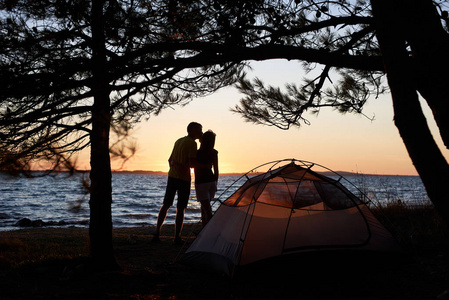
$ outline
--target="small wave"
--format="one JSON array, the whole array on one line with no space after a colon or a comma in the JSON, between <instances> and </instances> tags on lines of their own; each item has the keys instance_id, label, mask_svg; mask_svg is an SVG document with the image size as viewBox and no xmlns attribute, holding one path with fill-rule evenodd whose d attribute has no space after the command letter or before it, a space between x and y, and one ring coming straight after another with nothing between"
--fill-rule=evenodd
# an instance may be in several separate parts
<instances>
[{"instance_id":1,"label":"small wave","mask_svg":"<svg viewBox=\"0 0 449 300\"><path fill-rule=\"evenodd\" d=\"M129 214L127 217L131 219L146 219L154 217L154 214Z\"/></svg>"}]
</instances>

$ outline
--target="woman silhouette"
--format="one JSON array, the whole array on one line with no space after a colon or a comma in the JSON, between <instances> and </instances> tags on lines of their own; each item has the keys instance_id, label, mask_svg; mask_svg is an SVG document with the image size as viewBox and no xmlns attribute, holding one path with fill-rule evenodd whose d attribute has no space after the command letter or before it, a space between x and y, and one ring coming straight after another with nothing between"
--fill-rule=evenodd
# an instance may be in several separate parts
<instances>
[{"instance_id":1,"label":"woman silhouette","mask_svg":"<svg viewBox=\"0 0 449 300\"><path fill-rule=\"evenodd\" d=\"M202 225L205 226L212 216L210 201L214 199L215 194L217 190L217 183L219 175L218 166L218 151L214 149L216 134L210 130L203 134L200 147L197 154L195 169L195 186L197 199L201 204Z\"/></svg>"}]
</instances>

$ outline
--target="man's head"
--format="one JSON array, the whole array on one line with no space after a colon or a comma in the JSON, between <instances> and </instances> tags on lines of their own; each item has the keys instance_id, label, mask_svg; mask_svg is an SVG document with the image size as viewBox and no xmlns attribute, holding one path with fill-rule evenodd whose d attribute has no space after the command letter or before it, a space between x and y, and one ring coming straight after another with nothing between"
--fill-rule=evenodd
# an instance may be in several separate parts
<instances>
[{"instance_id":1,"label":"man's head","mask_svg":"<svg viewBox=\"0 0 449 300\"><path fill-rule=\"evenodd\" d=\"M194 139L200 139L202 136L202 125L196 122L191 122L187 127L187 129L188 135Z\"/></svg>"}]
</instances>

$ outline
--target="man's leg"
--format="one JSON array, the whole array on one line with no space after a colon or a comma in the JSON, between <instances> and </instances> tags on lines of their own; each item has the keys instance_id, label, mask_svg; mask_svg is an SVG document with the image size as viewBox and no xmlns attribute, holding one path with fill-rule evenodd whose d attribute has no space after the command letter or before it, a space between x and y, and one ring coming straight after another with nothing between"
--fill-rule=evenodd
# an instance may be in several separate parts
<instances>
[{"instance_id":1,"label":"man's leg","mask_svg":"<svg viewBox=\"0 0 449 300\"><path fill-rule=\"evenodd\" d=\"M169 177L167 181L166 191L164 197L163 204L160 209L158 216L156 228L153 239L155 241L159 241L160 231L163 224L165 220L167 213L169 209L173 203L176 193L177 188L175 182L172 178Z\"/></svg>"},{"instance_id":2,"label":"man's leg","mask_svg":"<svg viewBox=\"0 0 449 300\"><path fill-rule=\"evenodd\" d=\"M181 234L183 226L184 216L185 210L187 207L190 195L190 182L180 180L179 183L178 196L176 216L175 223L175 232L174 243L177 244L183 244L183 241L181 239Z\"/></svg>"},{"instance_id":3,"label":"man's leg","mask_svg":"<svg viewBox=\"0 0 449 300\"><path fill-rule=\"evenodd\" d=\"M165 220L168 210L170 207L170 206L163 204L160 209L158 216L156 229L154 235L155 237L159 237L161 228Z\"/></svg>"},{"instance_id":4,"label":"man's leg","mask_svg":"<svg viewBox=\"0 0 449 300\"><path fill-rule=\"evenodd\" d=\"M182 232L184 217L185 209L179 208L178 207L176 212L175 227L175 240L180 239L181 232Z\"/></svg>"}]
</instances>

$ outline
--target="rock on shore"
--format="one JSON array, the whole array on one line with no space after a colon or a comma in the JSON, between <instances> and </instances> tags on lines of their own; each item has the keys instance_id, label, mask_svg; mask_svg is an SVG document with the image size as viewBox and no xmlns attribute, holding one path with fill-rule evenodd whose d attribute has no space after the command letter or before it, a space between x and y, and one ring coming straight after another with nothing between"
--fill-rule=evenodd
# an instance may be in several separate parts
<instances>
[{"instance_id":1,"label":"rock on shore","mask_svg":"<svg viewBox=\"0 0 449 300\"><path fill-rule=\"evenodd\" d=\"M64 220L58 221L52 221L46 222L42 220L31 220L27 218L21 218L15 225L15 226L20 227L35 227L56 226L77 225L87 225L89 221L70 222L62 221Z\"/></svg>"}]
</instances>

